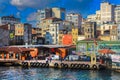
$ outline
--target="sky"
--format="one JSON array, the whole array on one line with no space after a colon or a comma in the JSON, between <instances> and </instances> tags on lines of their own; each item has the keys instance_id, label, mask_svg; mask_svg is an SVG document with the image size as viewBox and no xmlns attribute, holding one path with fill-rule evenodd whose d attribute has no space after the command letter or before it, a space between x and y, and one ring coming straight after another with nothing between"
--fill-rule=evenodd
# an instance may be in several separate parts
<instances>
[{"instance_id":1,"label":"sky","mask_svg":"<svg viewBox=\"0 0 120 80\"><path fill-rule=\"evenodd\" d=\"M100 9L100 5L101 1L106 1L104 0L0 0L0 17L3 16L13 15L19 18L21 18L21 22L24 23L28 22L29 23L34 24L36 19L36 13L38 9L42 9L52 7L62 7L66 9L66 13L72 13L70 12L80 13L85 19L86 17L86 16L90 14L94 14L96 10L99 10ZM112 4L115 4L120 5L120 0L106 0L108 1Z\"/></svg>"}]
</instances>

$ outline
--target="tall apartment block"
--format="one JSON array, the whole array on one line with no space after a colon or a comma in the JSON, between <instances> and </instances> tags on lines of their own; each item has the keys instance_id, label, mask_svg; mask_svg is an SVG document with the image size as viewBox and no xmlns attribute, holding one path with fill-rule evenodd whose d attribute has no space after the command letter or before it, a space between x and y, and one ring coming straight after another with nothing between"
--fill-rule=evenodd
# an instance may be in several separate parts
<instances>
[{"instance_id":1,"label":"tall apartment block","mask_svg":"<svg viewBox=\"0 0 120 80\"><path fill-rule=\"evenodd\" d=\"M107 2L103 2L103 4L102 2L100 6L101 16L101 23L112 22L114 22L114 5L111 4Z\"/></svg>"},{"instance_id":2,"label":"tall apartment block","mask_svg":"<svg viewBox=\"0 0 120 80\"><path fill-rule=\"evenodd\" d=\"M56 7L52 8L52 17L61 18L59 19L65 20L65 8L61 8Z\"/></svg>"},{"instance_id":3,"label":"tall apartment block","mask_svg":"<svg viewBox=\"0 0 120 80\"><path fill-rule=\"evenodd\" d=\"M45 8L47 9L39 10L37 12L37 20L40 21L43 19L47 18L52 17L52 9L50 8Z\"/></svg>"},{"instance_id":4,"label":"tall apartment block","mask_svg":"<svg viewBox=\"0 0 120 80\"><path fill-rule=\"evenodd\" d=\"M24 26L24 37L23 35L24 39L24 44L31 44L32 42L32 25L28 23L25 23Z\"/></svg>"},{"instance_id":5,"label":"tall apartment block","mask_svg":"<svg viewBox=\"0 0 120 80\"><path fill-rule=\"evenodd\" d=\"M120 24L120 5L116 5L114 10L115 14L115 22Z\"/></svg>"},{"instance_id":6,"label":"tall apartment block","mask_svg":"<svg viewBox=\"0 0 120 80\"><path fill-rule=\"evenodd\" d=\"M41 25L39 25L42 20L47 18L54 17L59 18L63 20L65 20L65 8L61 8L56 7L52 8L48 8L40 10L37 11L37 26L39 27Z\"/></svg>"},{"instance_id":7,"label":"tall apartment block","mask_svg":"<svg viewBox=\"0 0 120 80\"><path fill-rule=\"evenodd\" d=\"M79 29L79 34L80 32L82 20L82 16L79 14L75 13L71 13L66 15L66 20L72 22L73 22L74 26L74 27Z\"/></svg>"}]
</instances>

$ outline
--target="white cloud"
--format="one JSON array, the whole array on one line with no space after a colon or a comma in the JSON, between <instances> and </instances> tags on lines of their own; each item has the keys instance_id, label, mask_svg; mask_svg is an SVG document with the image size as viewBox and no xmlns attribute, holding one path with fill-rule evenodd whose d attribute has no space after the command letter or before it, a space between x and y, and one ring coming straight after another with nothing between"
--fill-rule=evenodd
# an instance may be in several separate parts
<instances>
[{"instance_id":1,"label":"white cloud","mask_svg":"<svg viewBox=\"0 0 120 80\"><path fill-rule=\"evenodd\" d=\"M27 18L27 22L31 24L32 24L33 27L36 27L36 22L37 14L38 13L34 12L30 14L29 14Z\"/></svg>"},{"instance_id":2,"label":"white cloud","mask_svg":"<svg viewBox=\"0 0 120 80\"><path fill-rule=\"evenodd\" d=\"M59 0L11 0L10 3L18 8L25 8L29 7L34 8L42 8L47 6L51 3Z\"/></svg>"},{"instance_id":3,"label":"white cloud","mask_svg":"<svg viewBox=\"0 0 120 80\"><path fill-rule=\"evenodd\" d=\"M17 17L21 17L21 13L19 12L17 12L16 15Z\"/></svg>"},{"instance_id":4,"label":"white cloud","mask_svg":"<svg viewBox=\"0 0 120 80\"><path fill-rule=\"evenodd\" d=\"M37 17L37 13L36 12L32 12L34 13L29 14L27 18L27 21L35 21Z\"/></svg>"}]
</instances>

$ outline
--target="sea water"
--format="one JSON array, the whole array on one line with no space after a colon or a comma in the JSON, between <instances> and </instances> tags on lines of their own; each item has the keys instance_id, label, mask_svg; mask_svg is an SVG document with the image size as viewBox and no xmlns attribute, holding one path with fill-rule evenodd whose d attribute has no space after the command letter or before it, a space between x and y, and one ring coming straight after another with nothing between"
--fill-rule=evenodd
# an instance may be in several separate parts
<instances>
[{"instance_id":1,"label":"sea water","mask_svg":"<svg viewBox=\"0 0 120 80\"><path fill-rule=\"evenodd\" d=\"M62 69L46 68L30 68L14 67L0 67L0 80L120 80L120 73L111 71L109 70L100 70L102 71L94 70L76 70L66 69Z\"/></svg>"}]
</instances>

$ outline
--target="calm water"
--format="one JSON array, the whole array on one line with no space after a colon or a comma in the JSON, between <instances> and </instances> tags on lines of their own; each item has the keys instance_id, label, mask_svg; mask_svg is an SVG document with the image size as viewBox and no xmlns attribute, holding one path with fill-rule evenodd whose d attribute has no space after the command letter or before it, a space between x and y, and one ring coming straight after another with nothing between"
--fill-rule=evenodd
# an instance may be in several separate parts
<instances>
[{"instance_id":1,"label":"calm water","mask_svg":"<svg viewBox=\"0 0 120 80\"><path fill-rule=\"evenodd\" d=\"M120 80L120 73L113 72L109 71L93 71L89 70L91 71L85 70L68 70L58 69L48 68L50 69L46 68L29 68L25 69L27 68L15 67L0 67L0 80Z\"/></svg>"}]
</instances>

